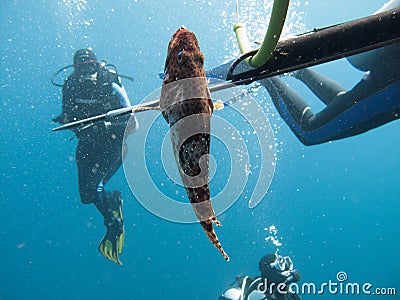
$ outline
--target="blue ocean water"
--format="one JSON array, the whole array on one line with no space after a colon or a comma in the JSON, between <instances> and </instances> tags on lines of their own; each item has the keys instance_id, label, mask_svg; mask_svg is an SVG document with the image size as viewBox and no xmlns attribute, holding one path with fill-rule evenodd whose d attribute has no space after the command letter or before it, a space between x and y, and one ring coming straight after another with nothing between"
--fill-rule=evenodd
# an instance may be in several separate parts
<instances>
[{"instance_id":1,"label":"blue ocean water","mask_svg":"<svg viewBox=\"0 0 400 300\"><path fill-rule=\"evenodd\" d=\"M346 272L349 282L372 283L374 287L395 287L398 295L381 298L399 299L400 283L398 255L400 179L400 122L393 122L356 137L312 147L303 147L277 115L267 95L262 90L253 97L265 107L276 138L277 159L275 173L268 192L260 204L252 210L248 208L246 195L254 188L254 178L241 197L220 218L224 226L216 230L219 238L232 260L227 263L209 242L198 224L183 224L167 221L148 212L133 195L121 168L109 184L109 190L118 189L123 193L126 234L122 268L99 256L97 246L104 232L103 220L93 206L83 206L79 199L74 155L76 143L69 131L51 132L55 124L50 121L61 111L61 90L50 83L50 77L56 70L71 63L74 52L83 47L93 47L98 57L116 65L120 73L135 77L133 82L123 81L132 104L138 103L162 84L157 74L163 70L168 42L174 31L183 24L196 33L205 57L206 68L211 68L239 54L231 29L236 20L234 1L131 1L97 1L75 0L39 1L14 0L0 2L0 26L2 41L0 48L1 150L0 227L0 299L215 299L227 289L237 274L257 275L258 260L263 254L279 249L279 253L291 256L304 281L318 283L336 281L337 272ZM349 0L344 5L332 0L292 1L284 35L295 34L314 28L326 26L368 15L384 4L385 0L373 1ZM240 1L240 20L245 23L252 42L261 41L273 1ZM350 88L363 76L345 61L340 60L316 68ZM304 295L303 299L363 298L366 296L326 295ZM214 186L223 185L226 169L216 174ZM223 150L214 156L217 162L225 161ZM154 181L164 181L165 174L155 172ZM130 143L131 152L145 145ZM279 247L270 241L271 235L279 242ZM153 161L149 158L149 169L154 168ZM250 153L257 153L257 149L249 149ZM305 90L302 95L312 98ZM139 117L146 118L146 112Z\"/></svg>"}]
</instances>

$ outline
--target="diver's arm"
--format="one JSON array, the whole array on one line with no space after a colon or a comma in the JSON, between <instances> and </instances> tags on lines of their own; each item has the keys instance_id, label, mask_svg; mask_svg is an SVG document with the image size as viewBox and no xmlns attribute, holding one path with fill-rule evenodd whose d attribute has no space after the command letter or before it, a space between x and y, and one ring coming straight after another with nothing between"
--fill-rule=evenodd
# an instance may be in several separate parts
<instances>
[{"instance_id":1,"label":"diver's arm","mask_svg":"<svg viewBox=\"0 0 400 300\"><path fill-rule=\"evenodd\" d=\"M400 88L400 82L396 82L392 77L389 87L376 83L377 86L373 87L370 81L363 80L359 83L350 91L346 93L338 95L329 105L318 113L314 114L305 101L279 78L274 78L259 81L265 86L269 93L277 110L282 118L301 142L307 146L320 144L326 142L353 136L367 131L399 118L400 106L399 98Z\"/></svg>"},{"instance_id":2,"label":"diver's arm","mask_svg":"<svg viewBox=\"0 0 400 300\"><path fill-rule=\"evenodd\" d=\"M338 94L346 92L345 88L337 82L321 74L310 69L303 69L294 73L294 77L298 79L304 83L317 97L327 105L331 103L335 98Z\"/></svg>"},{"instance_id":3,"label":"diver's arm","mask_svg":"<svg viewBox=\"0 0 400 300\"><path fill-rule=\"evenodd\" d=\"M287 85L284 81L277 77L273 77L268 79L264 79L259 81L267 90L279 114L299 140L306 145L314 145L335 139L334 137L339 134L339 130L334 127L327 131L322 130L329 122L339 116L348 106L344 103L340 103L336 101L328 106L320 112L316 114L314 114L307 102L304 101L302 97Z\"/></svg>"},{"instance_id":4,"label":"diver's arm","mask_svg":"<svg viewBox=\"0 0 400 300\"><path fill-rule=\"evenodd\" d=\"M112 86L113 92L115 95L119 100L123 108L124 107L131 107L131 104L129 99L123 86L120 86L114 82L113 81ZM129 128L127 131L128 134L131 134L137 131L139 127L139 124L134 113L130 113L129 115L122 115L121 118L125 120L126 120L125 116L130 116ZM120 117L116 117L117 120Z\"/></svg>"},{"instance_id":5,"label":"diver's arm","mask_svg":"<svg viewBox=\"0 0 400 300\"><path fill-rule=\"evenodd\" d=\"M307 122L308 118L312 115L309 105L303 100L301 96L292 89L281 79L277 77L273 77L265 79L259 81L267 90L276 108L282 117L285 119L284 114L287 113L298 123L302 123Z\"/></svg>"},{"instance_id":6,"label":"diver's arm","mask_svg":"<svg viewBox=\"0 0 400 300\"><path fill-rule=\"evenodd\" d=\"M112 88L113 92L118 98L120 102L122 107L130 107L131 105L130 101L123 86L118 85L117 83L113 82L112 84Z\"/></svg>"},{"instance_id":7,"label":"diver's arm","mask_svg":"<svg viewBox=\"0 0 400 300\"><path fill-rule=\"evenodd\" d=\"M69 116L71 112L70 112L72 105L73 100L73 96L70 92L68 88L68 83L65 83L62 90L62 111L60 115L53 119L53 122L56 122L61 124L65 124L69 122L70 116Z\"/></svg>"}]
</instances>

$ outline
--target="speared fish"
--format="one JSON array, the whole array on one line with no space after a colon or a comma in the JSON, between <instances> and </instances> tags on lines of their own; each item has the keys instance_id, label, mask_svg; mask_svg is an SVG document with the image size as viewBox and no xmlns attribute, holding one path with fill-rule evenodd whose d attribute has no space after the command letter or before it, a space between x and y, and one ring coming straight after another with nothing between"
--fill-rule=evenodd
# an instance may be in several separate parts
<instances>
[{"instance_id":1,"label":"speared fish","mask_svg":"<svg viewBox=\"0 0 400 300\"><path fill-rule=\"evenodd\" d=\"M160 106L163 116L170 126L170 135L176 162L189 199L200 223L208 238L219 251L225 259L229 260L218 239L214 230L213 225L221 226L214 212L210 198L209 179L210 122L213 111L213 105L207 82L204 66L204 56L200 50L198 41L194 33L182 26L174 34L169 42L167 59L165 65L163 85L160 100Z\"/></svg>"}]
</instances>

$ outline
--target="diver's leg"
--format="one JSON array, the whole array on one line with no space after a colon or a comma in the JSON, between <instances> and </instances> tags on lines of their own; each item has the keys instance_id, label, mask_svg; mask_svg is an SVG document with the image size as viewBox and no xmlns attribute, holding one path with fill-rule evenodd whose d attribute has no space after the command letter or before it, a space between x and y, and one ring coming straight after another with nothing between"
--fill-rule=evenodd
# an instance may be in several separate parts
<instances>
[{"instance_id":1,"label":"diver's leg","mask_svg":"<svg viewBox=\"0 0 400 300\"><path fill-rule=\"evenodd\" d=\"M85 204L92 203L96 205L99 201L98 192L98 187L102 180L105 175L100 168L101 159L101 155L99 155L97 143L94 139L88 138L84 138L79 139L76 151L76 161L78 172L78 180L79 190L81 202Z\"/></svg>"},{"instance_id":2,"label":"diver's leg","mask_svg":"<svg viewBox=\"0 0 400 300\"><path fill-rule=\"evenodd\" d=\"M99 245L98 249L104 257L118 264L118 265L122 265L119 256L122 252L124 241L124 225L122 211L122 205L123 201L120 191L107 192L105 191L103 195L104 211L104 224L106 227L106 232Z\"/></svg>"},{"instance_id":3,"label":"diver's leg","mask_svg":"<svg viewBox=\"0 0 400 300\"><path fill-rule=\"evenodd\" d=\"M80 196L83 203L93 203L97 205L100 200L99 197L99 192L103 190L103 187L114 174L122 164L123 148L123 133L100 133L93 137L79 139L76 151L76 160L78 171L78 180Z\"/></svg>"},{"instance_id":4,"label":"diver's leg","mask_svg":"<svg viewBox=\"0 0 400 300\"><path fill-rule=\"evenodd\" d=\"M104 143L106 143L106 147L107 159L104 163L104 173L105 173L103 181L105 185L109 180L116 172L122 164L123 158L125 156L127 147L125 142L123 140L123 136L117 135L112 135L113 138Z\"/></svg>"},{"instance_id":5,"label":"diver's leg","mask_svg":"<svg viewBox=\"0 0 400 300\"><path fill-rule=\"evenodd\" d=\"M335 81L321 74L309 69L303 69L294 73L294 77L298 79L304 83L317 97L327 105L331 103L337 95L346 91L345 88Z\"/></svg>"},{"instance_id":6,"label":"diver's leg","mask_svg":"<svg viewBox=\"0 0 400 300\"><path fill-rule=\"evenodd\" d=\"M99 251L108 259L122 266L119 256L121 254L124 240L124 228L122 210L123 199L122 201L121 191L116 191L110 192L103 190L102 195L102 200L101 204L97 206L104 216L104 223L107 229L106 233L99 245ZM103 175L102 183L105 185L108 181L115 173L122 164L123 153L121 152L127 147L123 147L123 128L116 128L118 129L106 131L101 138L102 149L101 150L102 158L99 169Z\"/></svg>"},{"instance_id":7,"label":"diver's leg","mask_svg":"<svg viewBox=\"0 0 400 300\"><path fill-rule=\"evenodd\" d=\"M78 170L78 179L80 196L83 203L93 203L104 218L104 224L107 229L106 233L100 243L99 250L106 258L120 265L119 254L121 254L124 240L124 230L122 212L122 199L120 191L109 192L104 190L104 186L121 164L122 150L122 142L115 140L114 135L103 134L101 133L92 138L79 139L76 154L76 159Z\"/></svg>"},{"instance_id":8,"label":"diver's leg","mask_svg":"<svg viewBox=\"0 0 400 300\"><path fill-rule=\"evenodd\" d=\"M116 172L122 164L123 148L123 134L122 136L118 134L109 132L105 132L97 138L98 149L94 150L95 153L101 153L96 164L98 173L101 174L101 178L97 184L97 192L99 201L95 202L95 205L105 218L105 223L110 217L111 209L117 203L122 206L122 201L120 201L121 195L121 191L114 191L112 192L106 191L104 187L111 178Z\"/></svg>"}]
</instances>

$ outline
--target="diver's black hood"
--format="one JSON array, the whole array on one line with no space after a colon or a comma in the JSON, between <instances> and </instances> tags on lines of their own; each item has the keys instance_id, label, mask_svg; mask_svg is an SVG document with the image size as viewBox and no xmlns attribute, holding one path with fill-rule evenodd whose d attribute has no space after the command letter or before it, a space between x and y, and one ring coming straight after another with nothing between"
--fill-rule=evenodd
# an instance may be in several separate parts
<instances>
[{"instance_id":1,"label":"diver's black hood","mask_svg":"<svg viewBox=\"0 0 400 300\"><path fill-rule=\"evenodd\" d=\"M74 64L76 64L84 61L88 61L92 60L93 61L97 61L97 57L95 53L90 49L81 49L77 51L76 52L74 56Z\"/></svg>"}]
</instances>

